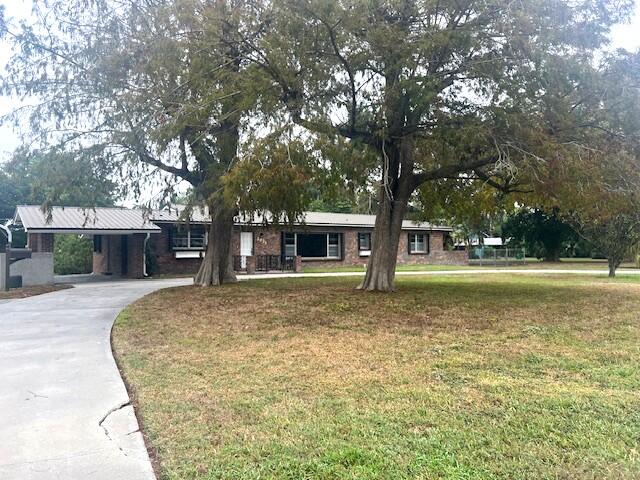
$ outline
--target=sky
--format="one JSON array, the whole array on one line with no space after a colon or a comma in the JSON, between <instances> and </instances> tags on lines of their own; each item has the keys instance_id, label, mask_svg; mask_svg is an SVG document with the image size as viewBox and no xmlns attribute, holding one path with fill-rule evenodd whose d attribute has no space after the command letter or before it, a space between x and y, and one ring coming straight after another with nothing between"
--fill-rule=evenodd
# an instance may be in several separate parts
<instances>
[{"instance_id":1,"label":"sky","mask_svg":"<svg viewBox=\"0 0 640 480\"><path fill-rule=\"evenodd\" d=\"M629 50L635 50L640 48L640 0L638 0L635 9L635 14L630 24L616 26L612 32L612 48L625 48ZM20 144L19 132L14 131L12 127L8 125L2 125L0 128L0 161L7 158L10 153ZM16 19L28 19L30 17L31 5L31 0L0 0L0 4L5 7L6 16ZM4 115L7 113L20 106L21 102L19 98L0 96L0 115ZM11 53L9 47L6 43L0 42L0 67L5 65Z\"/></svg>"}]
</instances>

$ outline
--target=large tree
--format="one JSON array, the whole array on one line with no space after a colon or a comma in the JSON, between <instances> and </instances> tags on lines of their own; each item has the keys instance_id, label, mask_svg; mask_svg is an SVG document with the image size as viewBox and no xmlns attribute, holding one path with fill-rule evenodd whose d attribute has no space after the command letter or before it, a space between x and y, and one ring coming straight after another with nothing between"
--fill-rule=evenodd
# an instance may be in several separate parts
<instances>
[{"instance_id":1,"label":"large tree","mask_svg":"<svg viewBox=\"0 0 640 480\"><path fill-rule=\"evenodd\" d=\"M41 144L77 154L98 163L108 161L127 181L133 192L139 192L149 184L149 176L155 169L164 172L168 190L180 180L190 183L197 197L208 208L212 218L207 253L195 281L203 286L236 280L231 265L230 241L236 207L224 200L222 178L236 163L241 146L241 133L255 97L243 64L240 38L251 38L250 3L239 0L141 0L136 2L67 0L53 0L34 4L33 23L4 28L3 32L15 45L16 51L7 68L8 73L2 85L5 93L26 96L39 101L30 111L29 121Z\"/></svg>"},{"instance_id":2,"label":"large tree","mask_svg":"<svg viewBox=\"0 0 640 480\"><path fill-rule=\"evenodd\" d=\"M538 182L533 182L538 197L550 205L560 205L563 215L585 239L592 243L599 251L607 256L611 276L631 249L637 247L640 241L640 52L633 53L618 51L603 57L597 67L590 69L590 75L582 75L580 84L565 83L553 97L554 103L549 109L549 126L556 130L556 136L561 139L561 147L556 154L551 156L537 173Z\"/></svg>"},{"instance_id":3,"label":"large tree","mask_svg":"<svg viewBox=\"0 0 640 480\"><path fill-rule=\"evenodd\" d=\"M362 289L387 291L393 289L397 249L402 221L413 192L427 181L455 177L464 171L491 181L508 180L516 162L541 156L534 151L541 144L547 144L551 132L542 130L542 101L550 82L571 77L577 66L592 61L594 51L604 43L610 25L628 16L632 2L592 1L565 2L551 1L530 2L494 1L489 2L412 0L274 0L262 4L261 20L269 29L260 39L243 38L243 43L252 50L252 60L271 77L273 86L293 122L316 134L342 137L376 153L378 160L374 173L378 178L378 204L372 251Z\"/></svg>"}]
</instances>

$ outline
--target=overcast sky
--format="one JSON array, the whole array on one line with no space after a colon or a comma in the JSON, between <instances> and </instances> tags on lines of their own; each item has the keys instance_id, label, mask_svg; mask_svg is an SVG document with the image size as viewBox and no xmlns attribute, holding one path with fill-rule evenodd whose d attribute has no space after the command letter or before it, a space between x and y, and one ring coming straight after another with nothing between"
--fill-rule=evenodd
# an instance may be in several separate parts
<instances>
[{"instance_id":1,"label":"overcast sky","mask_svg":"<svg viewBox=\"0 0 640 480\"><path fill-rule=\"evenodd\" d=\"M617 26L612 33L612 48L625 48L630 50L634 50L640 47L640 0L636 5L635 15L630 24ZM19 145L19 134L15 132L11 126L4 125L0 127L0 161L4 158ZM0 4L5 6L7 17L11 17L15 19L22 18L28 18L30 14L31 4L31 0L0 0ZM4 97L0 97L0 115L5 114L20 105L20 99ZM11 53L7 44L0 43L0 65L4 65L9 57Z\"/></svg>"}]
</instances>

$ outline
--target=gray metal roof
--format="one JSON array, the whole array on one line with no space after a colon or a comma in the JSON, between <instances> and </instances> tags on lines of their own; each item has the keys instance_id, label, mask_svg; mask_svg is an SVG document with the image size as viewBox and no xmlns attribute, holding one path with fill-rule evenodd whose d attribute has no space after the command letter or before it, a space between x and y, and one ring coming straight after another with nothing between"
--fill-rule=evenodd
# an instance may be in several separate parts
<instances>
[{"instance_id":1,"label":"gray metal roof","mask_svg":"<svg viewBox=\"0 0 640 480\"><path fill-rule=\"evenodd\" d=\"M351 227L372 228L375 224L375 215L319 212L305 212L303 220L293 224L298 225L317 226L332 227ZM151 214L151 220L157 222L167 222L174 223L181 220L180 215L184 207L177 206L167 210L154 210ZM452 227L439 225L433 225L427 222L417 222L410 220L403 220L403 229L408 230L429 230L452 231ZM210 218L206 209L195 208L191 213L189 221L193 223L208 223ZM241 215L236 221L236 225L261 225L265 223L263 215L255 215L251 218ZM270 218L267 223L271 223Z\"/></svg>"},{"instance_id":2,"label":"gray metal roof","mask_svg":"<svg viewBox=\"0 0 640 480\"><path fill-rule=\"evenodd\" d=\"M90 208L74 207L61 207L57 206L51 207L50 219L40 206L28 205L19 205L16 210L15 220L17 224L21 224L27 232L38 233L46 232L51 233L109 233L113 234L144 233L159 233L161 229L150 221L144 210L140 209L109 208L103 207Z\"/></svg>"},{"instance_id":3,"label":"gray metal roof","mask_svg":"<svg viewBox=\"0 0 640 480\"><path fill-rule=\"evenodd\" d=\"M36 232L50 232L69 233L73 232L94 233L135 233L160 232L160 228L152 222L165 223L174 223L184 220L181 216L184 207L174 207L170 209L148 211L141 209L109 208L51 207L51 221L47 222L47 216L40 206L18 206L16 212L16 222L22 224L27 231ZM305 212L303 220L294 224L321 227L336 227L373 228L375 223L375 215L317 212ZM403 230L429 230L452 231L451 227L407 220L403 220ZM206 209L194 208L191 212L189 221L193 223L209 223L210 218ZM257 215L252 218L241 217L236 220L236 225L261 225L265 223L262 216Z\"/></svg>"},{"instance_id":4,"label":"gray metal roof","mask_svg":"<svg viewBox=\"0 0 640 480\"><path fill-rule=\"evenodd\" d=\"M178 205L167 209L159 210L154 210L151 212L150 219L155 222L161 222L174 223L185 220L184 218L180 218L186 207ZM193 223L210 223L210 218L207 208L194 207L190 212L189 221Z\"/></svg>"},{"instance_id":5,"label":"gray metal roof","mask_svg":"<svg viewBox=\"0 0 640 480\"><path fill-rule=\"evenodd\" d=\"M314 212L305 212L304 224L312 226L335 226L358 227L374 227L376 215L338 213ZM402 229L425 230L440 230L451 231L452 227L433 225L426 222L417 222L410 220L403 220Z\"/></svg>"},{"instance_id":6,"label":"gray metal roof","mask_svg":"<svg viewBox=\"0 0 640 480\"><path fill-rule=\"evenodd\" d=\"M305 212L303 220L293 224L296 225L301 225L325 227L348 227L373 228L375 224L375 215L319 212ZM154 210L151 215L151 220L158 222L170 222L172 223L180 221L180 214L185 207L178 206L167 210ZM408 230L429 230L452 231L452 227L435 225L425 222L416 222L409 220L403 220L403 229ZM189 221L193 223L208 223L210 218L206 209L195 208L191 213ZM242 215L236 221L236 225L260 225L265 224L263 215L255 215L251 218ZM271 223L270 218L267 223Z\"/></svg>"}]
</instances>

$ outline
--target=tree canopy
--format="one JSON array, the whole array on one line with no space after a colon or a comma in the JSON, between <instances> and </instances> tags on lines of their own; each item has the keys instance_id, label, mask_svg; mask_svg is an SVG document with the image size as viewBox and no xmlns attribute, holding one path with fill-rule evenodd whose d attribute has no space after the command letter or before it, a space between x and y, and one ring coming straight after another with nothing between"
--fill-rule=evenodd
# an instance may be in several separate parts
<instances>
[{"instance_id":1,"label":"tree canopy","mask_svg":"<svg viewBox=\"0 0 640 480\"><path fill-rule=\"evenodd\" d=\"M603 69L595 68L611 26L630 17L633 1L599 1L473 2L417 0L271 0L263 2L196 0L142 0L138 2L53 0L36 4L37 24L1 29L19 48L8 65L2 91L42 99L31 111L30 121L43 144L55 144L59 152L82 152L86 161L104 162L127 177L135 192L153 170L164 171L168 191L177 179L191 183L195 197L208 206L213 217L207 254L196 280L204 286L233 280L229 245L234 216L241 210L251 212L270 209L290 217L300 213L313 197L308 187L327 157L337 185L373 184L377 194L372 251L362 289L392 291L401 225L418 188L426 198L432 181L444 188L462 182L461 192L480 184L511 193L542 176L549 179L544 188L551 188L551 170L569 165L581 168L580 157L595 141L593 132L610 133L612 117L621 125L625 119L614 98L634 75L628 58L606 59ZM607 80L623 73L618 86Z\"/></svg>"},{"instance_id":2,"label":"tree canopy","mask_svg":"<svg viewBox=\"0 0 640 480\"><path fill-rule=\"evenodd\" d=\"M378 159L372 172L378 176L378 206L372 253L361 289L392 290L401 222L413 192L425 182L456 177L462 172L508 190L515 172L553 152L557 137L548 127L551 102L546 97L549 92L580 81L579 74L605 42L609 26L628 17L632 2L467 2L415 0L384 2L373 0L330 1L326 0L276 0L266 3L261 12L261 21L270 26L266 35L243 41L252 51L252 60L269 75L291 121L317 134L342 137L373 151Z\"/></svg>"}]
</instances>

